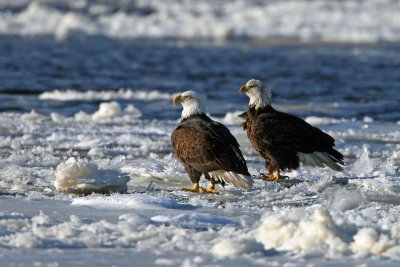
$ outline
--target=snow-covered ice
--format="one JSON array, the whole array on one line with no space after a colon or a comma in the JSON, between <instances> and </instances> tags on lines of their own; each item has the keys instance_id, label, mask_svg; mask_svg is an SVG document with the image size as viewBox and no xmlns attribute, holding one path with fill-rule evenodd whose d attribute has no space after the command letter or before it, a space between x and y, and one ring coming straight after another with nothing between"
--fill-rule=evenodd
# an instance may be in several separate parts
<instances>
[{"instance_id":1,"label":"snow-covered ice","mask_svg":"<svg viewBox=\"0 0 400 267\"><path fill-rule=\"evenodd\" d=\"M3 150L0 175L2 192L8 192L0 196L2 205L0 246L3 253L9 248L38 249L92 249L92 253L106 249L122 254L127 249L141 254L144 260L152 254L151 250L156 246L158 256L151 261L154 265L174 264L185 262L189 264L226 264L234 259L236 267L244 263L255 266L272 261L280 265L300 257L316 265L322 258L357 263L366 261L373 265L381 258L393 263L400 259L399 190L399 164L398 145L384 146L369 146L365 140L383 140L400 138L400 126L370 121L368 130L357 130L365 121L337 119L324 124L322 117L309 120L336 137L339 148L346 156L347 167L344 173L336 173L328 169L315 169L307 167L288 173L291 179L300 179L304 181L288 186L256 180L253 190L238 190L228 185L225 189L219 188L221 195L193 194L179 191L190 184L181 164L171 156L169 135L177 121L151 121L135 117L136 123L127 123L119 119L125 112L117 102L100 103L96 114L117 108L119 112L107 117L107 123L88 114L85 121L56 114L43 115L33 111L25 114L2 113L0 119L9 123L3 124L0 142ZM228 113L221 121L227 123L242 145L252 175L262 170L263 162L257 158L239 125L240 121L234 118L235 113ZM93 192L112 193L105 195L74 196L68 193L88 194ZM0 261L7 259L3 254ZM353 145L356 139L360 145ZM26 203L33 208L26 209Z\"/></svg>"}]
</instances>

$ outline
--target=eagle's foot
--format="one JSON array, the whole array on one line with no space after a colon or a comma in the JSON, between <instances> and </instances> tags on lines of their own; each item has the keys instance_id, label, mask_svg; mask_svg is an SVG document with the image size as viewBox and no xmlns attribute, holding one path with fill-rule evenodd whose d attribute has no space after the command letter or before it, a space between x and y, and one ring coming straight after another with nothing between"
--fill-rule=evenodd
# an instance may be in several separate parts
<instances>
[{"instance_id":1,"label":"eagle's foot","mask_svg":"<svg viewBox=\"0 0 400 267\"><path fill-rule=\"evenodd\" d=\"M199 183L194 183L193 186L193 188L184 188L181 190L185 192L200 193L218 194L219 194L219 191L215 189L215 184L211 184L208 188L204 188L199 186Z\"/></svg>"},{"instance_id":2,"label":"eagle's foot","mask_svg":"<svg viewBox=\"0 0 400 267\"><path fill-rule=\"evenodd\" d=\"M282 176L279 171L278 172L267 174L262 173L260 174L263 179L271 182L278 182L276 181L281 180L289 178L288 176Z\"/></svg>"},{"instance_id":3,"label":"eagle's foot","mask_svg":"<svg viewBox=\"0 0 400 267\"><path fill-rule=\"evenodd\" d=\"M212 187L209 187L205 189L205 193L215 194L219 194L219 191Z\"/></svg>"},{"instance_id":4,"label":"eagle's foot","mask_svg":"<svg viewBox=\"0 0 400 267\"><path fill-rule=\"evenodd\" d=\"M199 183L194 183L193 186L193 188L183 188L182 191L187 192L198 193L202 193L206 192L206 189L203 188L199 186Z\"/></svg>"},{"instance_id":5,"label":"eagle's foot","mask_svg":"<svg viewBox=\"0 0 400 267\"><path fill-rule=\"evenodd\" d=\"M280 180L279 179L279 177L272 174L267 174L261 173L261 176L264 180L272 182Z\"/></svg>"},{"instance_id":6,"label":"eagle's foot","mask_svg":"<svg viewBox=\"0 0 400 267\"><path fill-rule=\"evenodd\" d=\"M192 188L184 188L180 191L188 192L197 193L202 193L206 190L204 188L200 188L196 189Z\"/></svg>"}]
</instances>

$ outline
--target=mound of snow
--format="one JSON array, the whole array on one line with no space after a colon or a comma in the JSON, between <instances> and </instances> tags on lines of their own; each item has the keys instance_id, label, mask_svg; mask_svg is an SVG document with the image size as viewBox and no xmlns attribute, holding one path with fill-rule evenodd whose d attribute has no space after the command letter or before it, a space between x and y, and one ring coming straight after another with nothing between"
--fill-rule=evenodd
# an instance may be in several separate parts
<instances>
[{"instance_id":1,"label":"mound of snow","mask_svg":"<svg viewBox=\"0 0 400 267\"><path fill-rule=\"evenodd\" d=\"M92 115L92 119L95 120L109 119L112 118L117 117L121 115L121 108L119 104L117 102L113 101L113 102L106 103L108 102L102 103L100 104L99 109L99 110Z\"/></svg>"},{"instance_id":2,"label":"mound of snow","mask_svg":"<svg viewBox=\"0 0 400 267\"><path fill-rule=\"evenodd\" d=\"M142 115L141 111L131 104L129 105L123 110L118 102L112 101L114 102L106 102L100 103L99 108L95 113L89 114L83 111L79 111L73 116L76 121L88 122L87 121L103 122L107 122L111 120L120 122L121 121L128 123L137 121Z\"/></svg>"},{"instance_id":3,"label":"mound of snow","mask_svg":"<svg viewBox=\"0 0 400 267\"><path fill-rule=\"evenodd\" d=\"M224 257L232 258L243 255L243 254L255 252L259 251L263 251L262 245L254 240L246 238L226 238L221 240L214 245L211 250L214 255L221 258L226 258Z\"/></svg>"},{"instance_id":4,"label":"mound of snow","mask_svg":"<svg viewBox=\"0 0 400 267\"><path fill-rule=\"evenodd\" d=\"M344 123L348 121L348 120L341 118L343 119L339 119L327 117L307 116L305 119L306 122L312 125L324 125L335 124Z\"/></svg>"},{"instance_id":5,"label":"mound of snow","mask_svg":"<svg viewBox=\"0 0 400 267\"><path fill-rule=\"evenodd\" d=\"M216 118L217 121L219 121L224 124L229 125L238 125L244 122L244 119L239 116L240 115L244 112L242 111L236 111L234 112L227 112L223 118Z\"/></svg>"},{"instance_id":6,"label":"mound of snow","mask_svg":"<svg viewBox=\"0 0 400 267\"><path fill-rule=\"evenodd\" d=\"M359 153L357 161L353 164L352 172L360 177L365 177L372 174L375 169L379 164L379 161L375 159L371 159L369 150L367 146L364 146L361 152Z\"/></svg>"},{"instance_id":7,"label":"mound of snow","mask_svg":"<svg viewBox=\"0 0 400 267\"><path fill-rule=\"evenodd\" d=\"M358 207L365 199L361 192L358 190L349 190L344 189L344 190L337 190L333 196L332 203L330 206L333 210L344 211L354 209Z\"/></svg>"},{"instance_id":8,"label":"mound of snow","mask_svg":"<svg viewBox=\"0 0 400 267\"><path fill-rule=\"evenodd\" d=\"M265 249L270 249L285 250L297 252L328 252L328 256L341 255L348 249L346 244L339 235L337 228L332 218L328 212L320 208L316 208L310 219L301 214L290 213L288 214L274 214L263 217L263 221L256 234L256 240L264 245Z\"/></svg>"},{"instance_id":9,"label":"mound of snow","mask_svg":"<svg viewBox=\"0 0 400 267\"><path fill-rule=\"evenodd\" d=\"M25 113L22 115L21 116L21 120L23 121L35 123L37 122L39 123L44 121L46 117L38 113L34 110L30 110L32 111L29 113Z\"/></svg>"},{"instance_id":10,"label":"mound of snow","mask_svg":"<svg viewBox=\"0 0 400 267\"><path fill-rule=\"evenodd\" d=\"M98 193L121 192L125 192L127 189L127 183L129 180L128 176L114 170L100 170L97 165L83 160L77 160L72 157L65 162L58 165L56 169L56 180L54 181L54 185L57 190L68 193L85 194L89 194L94 192Z\"/></svg>"},{"instance_id":11,"label":"mound of snow","mask_svg":"<svg viewBox=\"0 0 400 267\"><path fill-rule=\"evenodd\" d=\"M385 225L380 226L380 224L367 226L365 218L359 221L349 222L343 222L343 216L336 223L330 214L327 210L320 208L315 208L310 216L298 211L282 211L277 214L266 214L264 217L260 226L255 232L255 240L263 244L265 249L274 249L282 251L291 251L297 253L305 253L320 254L330 258L336 258L351 253L351 252L361 256L371 254L380 255L398 259L400 255L399 231L400 227L394 227L389 231Z\"/></svg>"}]
</instances>

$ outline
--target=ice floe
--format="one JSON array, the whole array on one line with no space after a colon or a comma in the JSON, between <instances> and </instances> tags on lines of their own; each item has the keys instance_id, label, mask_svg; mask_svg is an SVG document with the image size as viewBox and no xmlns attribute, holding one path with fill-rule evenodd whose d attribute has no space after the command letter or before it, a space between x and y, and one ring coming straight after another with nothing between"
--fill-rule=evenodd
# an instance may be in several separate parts
<instances>
[{"instance_id":1,"label":"ice floe","mask_svg":"<svg viewBox=\"0 0 400 267\"><path fill-rule=\"evenodd\" d=\"M127 191L127 183L129 180L129 176L123 174L118 171L112 170L101 170L95 163L91 163L84 160L78 160L72 157L65 162L58 165L56 171L56 178L54 182L54 185L57 190L68 193L85 194L89 194L95 192L99 193L122 192Z\"/></svg>"},{"instance_id":2,"label":"ice floe","mask_svg":"<svg viewBox=\"0 0 400 267\"><path fill-rule=\"evenodd\" d=\"M330 121L323 117L312 122L336 137L338 149L345 154L347 166L343 173L336 173L324 168L318 169L306 167L287 173L293 183L269 183L255 178L253 190L241 191L228 186L219 188L221 195L193 194L181 192L181 188L190 186L190 181L182 166L171 152L170 134L177 124L174 120L144 120L135 106L124 106L116 100L101 100L99 106L90 113L82 112L78 115L4 112L0 115L0 139L0 188L5 195L0 195L0 204L10 208L15 213L3 211L0 215L0 246L8 248L57 248L62 250L70 248L128 249L135 253L143 253L157 246L160 252L159 261L176 252L194 256L187 264L193 264L195 255L203 258L195 260L200 265L210 259L221 261L254 259L253 265L257 265L256 261L265 264L275 255L280 259L285 258L307 260L313 256L343 260L352 259L358 263L366 259L388 259L390 264L399 258L399 167L400 159L396 139L399 135L399 125L365 119ZM239 124L241 119L234 112L221 116L240 143L252 175L264 171L264 163L252 148ZM113 115L93 120L95 112ZM131 115L135 123L127 123L122 118L126 115ZM100 193L82 197L68 192L81 194ZM207 181L201 179L202 186L207 186ZM104 109L119 110L115 114ZM173 259L173 264L181 263Z\"/></svg>"}]
</instances>

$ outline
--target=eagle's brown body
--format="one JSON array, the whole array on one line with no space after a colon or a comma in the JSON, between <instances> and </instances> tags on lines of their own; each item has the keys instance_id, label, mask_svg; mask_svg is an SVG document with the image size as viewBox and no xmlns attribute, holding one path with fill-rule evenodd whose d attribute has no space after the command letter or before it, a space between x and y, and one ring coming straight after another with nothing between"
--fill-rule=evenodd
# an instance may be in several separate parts
<instances>
[{"instance_id":1,"label":"eagle's brown body","mask_svg":"<svg viewBox=\"0 0 400 267\"><path fill-rule=\"evenodd\" d=\"M256 109L254 106L250 106L246 112L241 115L246 119L242 126L256 151L266 160L266 167L270 173L282 170L290 170L298 168L300 163L300 157L308 157L308 155L319 157L315 161L317 166L321 166L321 162L333 169L338 171L342 170L343 160L343 155L333 148L335 140L330 136L319 129L312 126L300 118L281 112L277 111L269 105L268 106Z\"/></svg>"},{"instance_id":2,"label":"eagle's brown body","mask_svg":"<svg viewBox=\"0 0 400 267\"><path fill-rule=\"evenodd\" d=\"M202 174L204 174L206 179L210 180L214 180L213 182L225 184L225 180L218 180L218 177L212 177L209 172L222 171L233 172L241 175L250 176L247 168L246 163L240 150L239 145L228 129L224 125L212 120L205 114L193 115L187 118L183 119L176 129L172 132L171 139L174 152L183 165L190 178L193 183L198 183ZM234 186L247 188L247 186Z\"/></svg>"}]
</instances>

